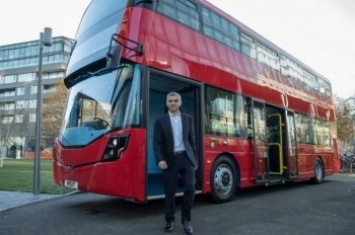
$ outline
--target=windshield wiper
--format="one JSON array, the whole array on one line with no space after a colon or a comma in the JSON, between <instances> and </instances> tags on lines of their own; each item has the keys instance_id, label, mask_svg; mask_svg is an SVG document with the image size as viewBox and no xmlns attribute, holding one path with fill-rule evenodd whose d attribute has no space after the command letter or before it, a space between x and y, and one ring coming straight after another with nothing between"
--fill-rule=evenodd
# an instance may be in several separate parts
<instances>
[{"instance_id":1,"label":"windshield wiper","mask_svg":"<svg viewBox=\"0 0 355 235\"><path fill-rule=\"evenodd\" d=\"M64 81L65 85L69 88L91 77L97 76L101 76L105 74L109 73L115 70L119 70L123 68L128 67L128 65L127 64L123 64L117 67L111 68L105 68L93 73L91 72L87 72L82 74L76 78L74 79L69 80L71 81L66 80Z\"/></svg>"},{"instance_id":2,"label":"windshield wiper","mask_svg":"<svg viewBox=\"0 0 355 235\"><path fill-rule=\"evenodd\" d=\"M93 76L100 76L111 72L115 70L121 69L129 66L127 65L129 64L122 64L117 67L107 68L105 68L100 70L94 73L88 73L91 74Z\"/></svg>"}]
</instances>

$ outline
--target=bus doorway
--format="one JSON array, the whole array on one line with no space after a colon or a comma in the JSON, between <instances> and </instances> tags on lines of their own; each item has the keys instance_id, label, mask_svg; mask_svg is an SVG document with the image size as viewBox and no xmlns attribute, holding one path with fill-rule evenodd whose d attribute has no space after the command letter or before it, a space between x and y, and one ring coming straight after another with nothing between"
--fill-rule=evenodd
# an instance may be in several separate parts
<instances>
[{"instance_id":1,"label":"bus doorway","mask_svg":"<svg viewBox=\"0 0 355 235\"><path fill-rule=\"evenodd\" d=\"M285 153L284 149L284 142L285 144L284 138L285 134L284 133L284 123L282 114L269 107L267 115L267 148L269 160L270 180L278 180L284 178L284 172L287 168L285 164L284 157Z\"/></svg>"},{"instance_id":2,"label":"bus doorway","mask_svg":"<svg viewBox=\"0 0 355 235\"><path fill-rule=\"evenodd\" d=\"M259 184L267 184L283 183L288 179L294 178L298 176L298 162L296 148L296 139L294 115L292 112L287 112L283 109L268 105L262 102L253 100L252 105L252 114L254 154L256 181Z\"/></svg>"},{"instance_id":3,"label":"bus doorway","mask_svg":"<svg viewBox=\"0 0 355 235\"><path fill-rule=\"evenodd\" d=\"M288 179L296 178L298 175L298 161L296 147L296 130L295 126L294 113L286 111L282 109L271 106L266 106L266 114L267 136L267 146L270 178L270 182L280 182L284 183Z\"/></svg>"},{"instance_id":4,"label":"bus doorway","mask_svg":"<svg viewBox=\"0 0 355 235\"><path fill-rule=\"evenodd\" d=\"M254 147L255 174L256 182L259 184L268 184L269 180L269 163L268 154L267 147L268 149L267 142L266 131L267 127L266 116L266 111L265 103L253 100L252 104L251 113L252 118L251 121L253 127L252 130L252 136Z\"/></svg>"},{"instance_id":5,"label":"bus doorway","mask_svg":"<svg viewBox=\"0 0 355 235\"><path fill-rule=\"evenodd\" d=\"M201 84L173 75L152 70L150 74L149 80L147 117L147 139L147 182L146 191L147 199L160 198L164 196L163 179L162 173L157 164L153 148L153 139L154 123L157 118L167 112L166 103L166 96L169 92L174 91L178 92L182 98L181 112L189 113L194 119L195 133L196 137L197 157L201 156L202 148L201 150L202 132L202 127L203 123L199 120L202 120L201 116L202 106L201 99L202 101L202 88ZM200 166L196 172L197 180L197 189L201 189L200 172ZM177 189L178 195L183 192L182 188L178 187ZM202 159L198 159L199 165Z\"/></svg>"}]
</instances>

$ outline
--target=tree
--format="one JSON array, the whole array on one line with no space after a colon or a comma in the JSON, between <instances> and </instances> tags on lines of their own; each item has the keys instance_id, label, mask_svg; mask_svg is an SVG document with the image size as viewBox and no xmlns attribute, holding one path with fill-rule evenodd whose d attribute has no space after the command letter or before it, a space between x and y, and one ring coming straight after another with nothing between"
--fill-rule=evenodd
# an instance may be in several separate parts
<instances>
[{"instance_id":1,"label":"tree","mask_svg":"<svg viewBox=\"0 0 355 235\"><path fill-rule=\"evenodd\" d=\"M349 102L352 100L352 97L345 99L339 97L335 97L336 112L337 118L337 126L338 140L342 143L346 145L351 145L354 136L353 129L353 121L354 123L353 116L352 116L355 111L355 106L353 102Z\"/></svg>"},{"instance_id":2,"label":"tree","mask_svg":"<svg viewBox=\"0 0 355 235\"><path fill-rule=\"evenodd\" d=\"M0 114L0 146L8 146L11 142L11 137L13 132L17 125L16 125L14 116L13 114L11 115L5 111L6 112L2 111ZM5 103L0 103L0 107L4 107L5 106L1 105Z\"/></svg>"},{"instance_id":3,"label":"tree","mask_svg":"<svg viewBox=\"0 0 355 235\"><path fill-rule=\"evenodd\" d=\"M66 101L68 91L64 84L64 79L59 79L52 92L48 97L44 98L43 105L43 125L42 129L43 131L42 136L46 138L48 141L52 142L58 135L62 121L62 117Z\"/></svg>"}]
</instances>

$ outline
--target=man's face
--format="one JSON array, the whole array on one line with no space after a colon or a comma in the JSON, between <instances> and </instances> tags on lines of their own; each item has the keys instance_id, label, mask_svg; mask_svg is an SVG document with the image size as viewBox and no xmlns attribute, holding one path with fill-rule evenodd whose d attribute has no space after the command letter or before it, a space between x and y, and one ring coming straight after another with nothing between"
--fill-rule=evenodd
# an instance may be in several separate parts
<instances>
[{"instance_id":1,"label":"man's face","mask_svg":"<svg viewBox=\"0 0 355 235\"><path fill-rule=\"evenodd\" d=\"M181 105L181 101L179 97L177 96L169 96L167 99L166 104L170 112L174 112L173 113L178 111Z\"/></svg>"}]
</instances>

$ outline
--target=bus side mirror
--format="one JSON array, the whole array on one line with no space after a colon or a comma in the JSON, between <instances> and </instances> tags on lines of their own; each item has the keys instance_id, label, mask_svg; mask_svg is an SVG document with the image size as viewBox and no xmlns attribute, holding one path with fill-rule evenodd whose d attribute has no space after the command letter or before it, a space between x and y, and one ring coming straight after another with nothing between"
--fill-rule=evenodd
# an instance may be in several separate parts
<instances>
[{"instance_id":1,"label":"bus side mirror","mask_svg":"<svg viewBox=\"0 0 355 235\"><path fill-rule=\"evenodd\" d=\"M106 62L106 68L108 68L110 69L119 67L121 59L122 47L121 45L112 45L107 53Z\"/></svg>"}]
</instances>

